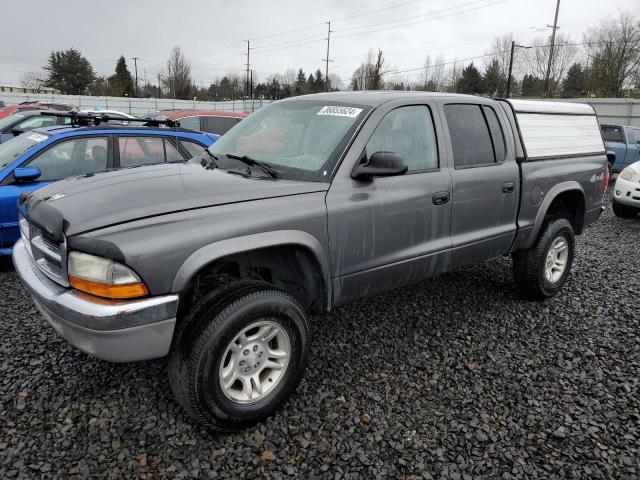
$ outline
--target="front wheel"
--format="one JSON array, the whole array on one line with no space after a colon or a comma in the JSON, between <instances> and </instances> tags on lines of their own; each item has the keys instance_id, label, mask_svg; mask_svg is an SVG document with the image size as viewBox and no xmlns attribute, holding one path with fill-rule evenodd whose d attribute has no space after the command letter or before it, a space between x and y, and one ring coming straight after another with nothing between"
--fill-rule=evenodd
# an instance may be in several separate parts
<instances>
[{"instance_id":1,"label":"front wheel","mask_svg":"<svg viewBox=\"0 0 640 480\"><path fill-rule=\"evenodd\" d=\"M212 429L226 431L244 428L271 415L293 391L302 378L306 366L309 348L309 335L307 319L302 306L289 294L268 288L244 292L238 296L231 295L222 303L216 297L206 298L194 307L184 324L188 327L173 348L169 362L169 379L175 396L181 405L195 420Z\"/></svg>"},{"instance_id":2,"label":"front wheel","mask_svg":"<svg viewBox=\"0 0 640 480\"><path fill-rule=\"evenodd\" d=\"M559 292L569 276L574 259L575 237L571 224L564 218L548 218L537 240L529 250L520 251L513 254L513 263L514 279L519 290L525 297L533 299L544 299L554 296Z\"/></svg>"},{"instance_id":3,"label":"front wheel","mask_svg":"<svg viewBox=\"0 0 640 480\"><path fill-rule=\"evenodd\" d=\"M626 205L613 201L612 203L612 207L614 214L618 217L626 219L634 218L640 211L640 209L635 207Z\"/></svg>"}]
</instances>

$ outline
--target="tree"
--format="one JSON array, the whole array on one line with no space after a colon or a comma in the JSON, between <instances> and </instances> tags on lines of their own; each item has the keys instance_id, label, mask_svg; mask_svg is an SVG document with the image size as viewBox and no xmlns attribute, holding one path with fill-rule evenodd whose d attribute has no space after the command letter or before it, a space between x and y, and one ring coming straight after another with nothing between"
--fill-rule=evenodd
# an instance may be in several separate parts
<instances>
[{"instance_id":1,"label":"tree","mask_svg":"<svg viewBox=\"0 0 640 480\"><path fill-rule=\"evenodd\" d=\"M542 96L544 85L544 81L541 79L532 75L526 74L523 79L522 84L521 93L523 97L537 97Z\"/></svg>"},{"instance_id":2,"label":"tree","mask_svg":"<svg viewBox=\"0 0 640 480\"><path fill-rule=\"evenodd\" d=\"M352 76L351 85L352 90L376 90L384 88L384 84L382 77L386 72L383 71L385 61L382 50L379 49L374 58L373 50L369 50L366 59L356 70Z\"/></svg>"},{"instance_id":3,"label":"tree","mask_svg":"<svg viewBox=\"0 0 640 480\"><path fill-rule=\"evenodd\" d=\"M134 84L132 76L127 67L124 56L121 56L118 60L116 65L115 74L108 79L112 95L121 97L126 95L130 96L134 96Z\"/></svg>"},{"instance_id":4,"label":"tree","mask_svg":"<svg viewBox=\"0 0 640 480\"><path fill-rule=\"evenodd\" d=\"M549 78L549 96L553 96L565 73L572 63L577 51L571 40L568 36L559 33L556 38ZM548 39L544 38L538 38L533 41L533 47L528 52L529 66L531 70L530 73L537 77L544 79L547 73L550 50L550 44Z\"/></svg>"},{"instance_id":5,"label":"tree","mask_svg":"<svg viewBox=\"0 0 640 480\"><path fill-rule=\"evenodd\" d=\"M21 77L21 85L27 88L32 90L36 93L40 93L41 89L45 86L46 80L41 75L36 72L28 72Z\"/></svg>"},{"instance_id":6,"label":"tree","mask_svg":"<svg viewBox=\"0 0 640 480\"><path fill-rule=\"evenodd\" d=\"M581 64L575 62L569 69L562 83L562 92L564 96L573 97L584 96L586 92L586 73Z\"/></svg>"},{"instance_id":7,"label":"tree","mask_svg":"<svg viewBox=\"0 0 640 480\"><path fill-rule=\"evenodd\" d=\"M308 93L308 84L303 70L299 69L296 79L294 87L294 95L302 95Z\"/></svg>"},{"instance_id":8,"label":"tree","mask_svg":"<svg viewBox=\"0 0 640 480\"><path fill-rule=\"evenodd\" d=\"M458 93L477 94L484 92L483 80L481 74L472 62L467 67L462 70L461 76L458 87Z\"/></svg>"},{"instance_id":9,"label":"tree","mask_svg":"<svg viewBox=\"0 0 640 480\"><path fill-rule=\"evenodd\" d=\"M483 75L484 90L488 95L501 97L505 95L506 89L507 77L503 74L502 69L498 60L494 59L491 63L488 64Z\"/></svg>"},{"instance_id":10,"label":"tree","mask_svg":"<svg viewBox=\"0 0 640 480\"><path fill-rule=\"evenodd\" d=\"M54 88L66 94L78 95L84 94L87 88L95 80L95 73L89 61L76 49L72 48L67 50L55 51L50 53L47 66L42 68L48 72L48 77L45 85Z\"/></svg>"},{"instance_id":11,"label":"tree","mask_svg":"<svg viewBox=\"0 0 640 480\"><path fill-rule=\"evenodd\" d=\"M179 46L174 46L171 52L166 67L167 71L164 80L165 85L168 90L171 97L178 99L187 99L191 98L192 92L191 65L186 59Z\"/></svg>"},{"instance_id":12,"label":"tree","mask_svg":"<svg viewBox=\"0 0 640 480\"><path fill-rule=\"evenodd\" d=\"M445 73L444 69L445 65L445 58L443 54L439 54L433 62L430 55L427 56L424 63L424 70L422 74L422 80L421 78L422 85L417 88L420 90L437 92L435 91L441 91L444 87Z\"/></svg>"},{"instance_id":13,"label":"tree","mask_svg":"<svg viewBox=\"0 0 640 480\"><path fill-rule=\"evenodd\" d=\"M599 26L589 29L584 38L587 54L591 62L590 73L590 86L595 89L598 95L619 97L624 95L624 90L631 88L638 75L640 67L640 20L628 13L622 12L617 19L611 18L602 21Z\"/></svg>"}]
</instances>

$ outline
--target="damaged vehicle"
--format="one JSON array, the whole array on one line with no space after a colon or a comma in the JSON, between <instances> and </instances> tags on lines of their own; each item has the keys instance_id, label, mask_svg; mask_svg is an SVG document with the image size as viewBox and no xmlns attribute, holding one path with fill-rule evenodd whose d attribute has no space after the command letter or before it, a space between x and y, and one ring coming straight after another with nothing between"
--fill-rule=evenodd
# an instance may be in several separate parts
<instances>
[{"instance_id":1,"label":"damaged vehicle","mask_svg":"<svg viewBox=\"0 0 640 480\"><path fill-rule=\"evenodd\" d=\"M309 318L350 300L421 280L489 258L511 254L516 285L525 298L544 299L558 294L568 279L575 256L575 238L600 217L608 178L606 153L594 110L589 105L535 101L495 100L470 96L386 91L315 94L276 102L253 113L208 148L197 162L167 163L68 179L21 196L19 203L22 240L14 247L13 260L18 273L46 320L69 342L88 354L113 362L128 362L169 356L169 380L176 399L194 420L214 430L241 429L272 414L294 390L302 378L310 355Z\"/></svg>"}]
</instances>

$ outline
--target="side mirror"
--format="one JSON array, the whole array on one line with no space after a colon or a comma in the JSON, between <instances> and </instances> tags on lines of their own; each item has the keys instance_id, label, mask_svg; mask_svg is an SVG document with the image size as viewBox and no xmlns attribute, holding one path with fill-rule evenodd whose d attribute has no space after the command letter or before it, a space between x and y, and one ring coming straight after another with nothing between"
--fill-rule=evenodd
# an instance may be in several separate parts
<instances>
[{"instance_id":1,"label":"side mirror","mask_svg":"<svg viewBox=\"0 0 640 480\"><path fill-rule=\"evenodd\" d=\"M607 160L611 163L615 163L616 157L616 153L613 151L607 151L606 154Z\"/></svg>"},{"instance_id":2,"label":"side mirror","mask_svg":"<svg viewBox=\"0 0 640 480\"><path fill-rule=\"evenodd\" d=\"M368 160L361 163L356 166L352 174L352 178L357 179L370 179L373 177L379 177L403 175L408 172L408 167L398 153L384 151L373 153Z\"/></svg>"},{"instance_id":3,"label":"side mirror","mask_svg":"<svg viewBox=\"0 0 640 480\"><path fill-rule=\"evenodd\" d=\"M28 182L33 181L37 179L41 176L41 170L36 167L19 167L14 170L13 176L16 181L23 182Z\"/></svg>"},{"instance_id":4,"label":"side mirror","mask_svg":"<svg viewBox=\"0 0 640 480\"><path fill-rule=\"evenodd\" d=\"M11 130L11 132L14 136L18 136L25 132L21 129L19 128L15 128Z\"/></svg>"}]
</instances>

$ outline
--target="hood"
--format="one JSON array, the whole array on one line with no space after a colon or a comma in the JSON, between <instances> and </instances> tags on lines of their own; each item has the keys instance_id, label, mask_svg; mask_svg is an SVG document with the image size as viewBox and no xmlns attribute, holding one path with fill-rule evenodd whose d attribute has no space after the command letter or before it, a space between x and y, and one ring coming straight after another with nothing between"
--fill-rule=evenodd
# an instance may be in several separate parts
<instances>
[{"instance_id":1,"label":"hood","mask_svg":"<svg viewBox=\"0 0 640 480\"><path fill-rule=\"evenodd\" d=\"M62 234L71 235L141 218L218 205L309 193L328 190L329 184L323 183L264 178L249 178L228 173L219 169L209 170L196 163L170 163L103 172L72 178L57 182L21 197L19 202L22 213L56 239L61 240Z\"/></svg>"}]
</instances>

